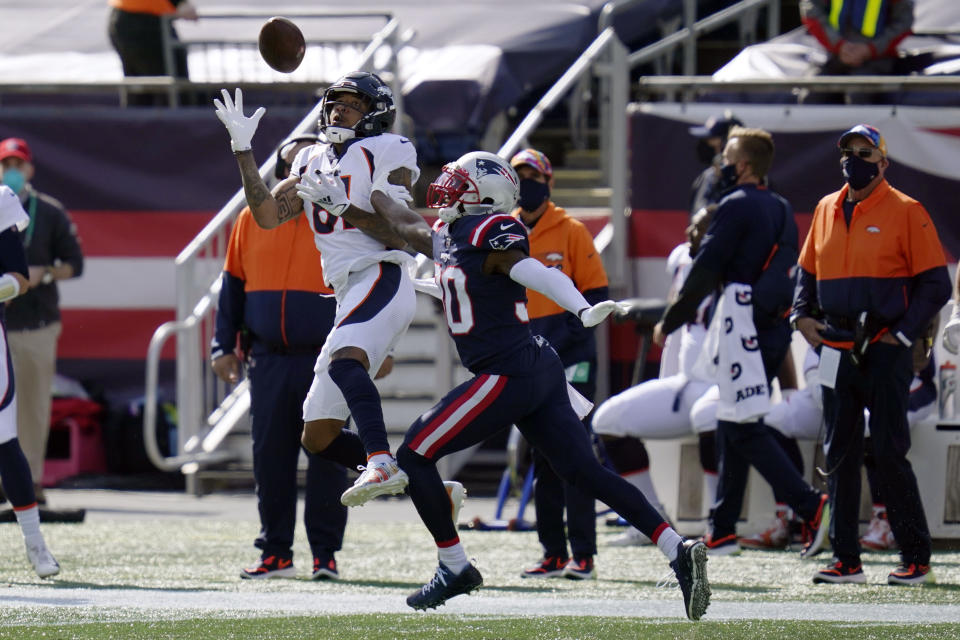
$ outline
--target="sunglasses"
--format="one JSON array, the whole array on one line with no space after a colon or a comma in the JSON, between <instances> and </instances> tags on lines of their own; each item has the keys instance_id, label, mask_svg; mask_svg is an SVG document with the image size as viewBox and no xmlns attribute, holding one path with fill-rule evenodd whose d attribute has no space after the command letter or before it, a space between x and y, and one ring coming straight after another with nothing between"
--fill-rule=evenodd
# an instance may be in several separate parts
<instances>
[{"instance_id":1,"label":"sunglasses","mask_svg":"<svg viewBox=\"0 0 960 640\"><path fill-rule=\"evenodd\" d=\"M863 159L868 159L873 156L876 149L872 148L860 147L862 148L841 148L840 151L842 157L848 157L855 155Z\"/></svg>"}]
</instances>

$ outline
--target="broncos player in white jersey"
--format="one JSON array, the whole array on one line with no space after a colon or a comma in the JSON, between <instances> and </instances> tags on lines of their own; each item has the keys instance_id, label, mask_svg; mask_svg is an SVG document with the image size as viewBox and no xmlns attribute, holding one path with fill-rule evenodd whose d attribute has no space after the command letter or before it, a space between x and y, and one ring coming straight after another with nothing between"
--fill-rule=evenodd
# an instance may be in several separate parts
<instances>
[{"instance_id":1,"label":"broncos player in white jersey","mask_svg":"<svg viewBox=\"0 0 960 640\"><path fill-rule=\"evenodd\" d=\"M251 149L251 139L265 110L262 106L249 117L243 115L242 92L237 88L234 99L223 89L223 102L214 99L218 116L231 134L231 145L239 164L247 202L259 226L271 229L305 212L314 231L326 283L334 290L338 304L335 325L317 358L314 381L304 402L302 443L307 450L349 466L366 464L357 482L340 497L346 506L357 506L378 495L401 493L408 480L390 452L379 395L369 373L378 370L414 316L416 294L402 265L411 255L375 240L352 225L356 220L393 208L402 208L419 173L414 146L405 138L389 133L396 115L391 89L375 74L357 71L343 76L324 91L318 125L323 142L303 149L294 160L290 177L270 191L261 178ZM359 436L344 428L348 417L353 416Z\"/></svg>"},{"instance_id":2,"label":"broncos player in white jersey","mask_svg":"<svg viewBox=\"0 0 960 640\"><path fill-rule=\"evenodd\" d=\"M48 549L40 530L40 516L30 469L17 438L17 410L12 362L7 343L4 316L4 302L12 299L29 289L27 260L21 238L17 232L26 229L30 221L17 196L8 186L0 184L0 478L24 537L28 558L39 577L44 578L58 574L61 568Z\"/></svg>"}]
</instances>

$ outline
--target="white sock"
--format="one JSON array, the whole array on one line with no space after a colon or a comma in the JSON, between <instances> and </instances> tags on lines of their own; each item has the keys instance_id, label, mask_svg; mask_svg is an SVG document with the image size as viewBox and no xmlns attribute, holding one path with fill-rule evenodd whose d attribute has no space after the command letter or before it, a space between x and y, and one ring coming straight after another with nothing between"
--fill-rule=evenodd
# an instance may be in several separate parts
<instances>
[{"instance_id":1,"label":"white sock","mask_svg":"<svg viewBox=\"0 0 960 640\"><path fill-rule=\"evenodd\" d=\"M456 574L462 572L469 564L465 551L461 543L458 542L450 547L438 547L438 557L440 562Z\"/></svg>"},{"instance_id":2,"label":"white sock","mask_svg":"<svg viewBox=\"0 0 960 640\"><path fill-rule=\"evenodd\" d=\"M649 470L636 471L622 476L629 482L638 489L639 489L646 499L655 510L663 516L666 517L665 509L660 501L654 488Z\"/></svg>"},{"instance_id":3,"label":"white sock","mask_svg":"<svg viewBox=\"0 0 960 640\"><path fill-rule=\"evenodd\" d=\"M717 473L705 472L704 476L708 500L708 505L713 505L716 499L718 483L719 481Z\"/></svg>"},{"instance_id":4,"label":"white sock","mask_svg":"<svg viewBox=\"0 0 960 640\"><path fill-rule=\"evenodd\" d=\"M371 466L375 466L379 464L384 464L392 462L395 460L391 454L387 453L378 453L368 458L368 464Z\"/></svg>"},{"instance_id":5,"label":"white sock","mask_svg":"<svg viewBox=\"0 0 960 640\"><path fill-rule=\"evenodd\" d=\"M678 554L677 549L678 545L684 540L672 527L667 527L660 535L657 540L657 546L671 563L676 559Z\"/></svg>"},{"instance_id":6,"label":"white sock","mask_svg":"<svg viewBox=\"0 0 960 640\"><path fill-rule=\"evenodd\" d=\"M40 529L39 507L35 505L29 509L15 510L15 515L24 537L27 541L42 540L42 535Z\"/></svg>"}]
</instances>

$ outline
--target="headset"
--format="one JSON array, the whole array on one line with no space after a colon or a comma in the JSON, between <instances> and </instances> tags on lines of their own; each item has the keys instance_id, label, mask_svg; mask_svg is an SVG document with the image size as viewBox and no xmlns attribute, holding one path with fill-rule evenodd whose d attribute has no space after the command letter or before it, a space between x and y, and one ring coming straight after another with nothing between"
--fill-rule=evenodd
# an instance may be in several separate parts
<instances>
[{"instance_id":1,"label":"headset","mask_svg":"<svg viewBox=\"0 0 960 640\"><path fill-rule=\"evenodd\" d=\"M282 180L286 178L291 166L285 159L286 153L294 146L299 143L308 142L314 144L318 142L318 137L314 134L304 134L284 141L278 148L276 152L276 161L274 175L277 180Z\"/></svg>"}]
</instances>

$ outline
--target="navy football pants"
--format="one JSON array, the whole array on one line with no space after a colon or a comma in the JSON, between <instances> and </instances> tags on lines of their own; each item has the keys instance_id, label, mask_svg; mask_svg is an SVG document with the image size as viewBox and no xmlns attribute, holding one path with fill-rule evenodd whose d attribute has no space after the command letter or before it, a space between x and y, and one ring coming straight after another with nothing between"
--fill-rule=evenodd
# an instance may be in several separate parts
<instances>
[{"instance_id":1,"label":"navy football pants","mask_svg":"<svg viewBox=\"0 0 960 640\"><path fill-rule=\"evenodd\" d=\"M301 445L303 401L312 382L316 354L308 353L293 355L262 353L255 346L253 360L250 367L253 458L261 531L255 542L264 557L272 555L288 558L292 556L298 492L297 483L297 466ZM347 486L344 466L308 454L304 517L308 541L314 556L328 557L341 548L348 509L340 503L340 496Z\"/></svg>"},{"instance_id":2,"label":"navy football pants","mask_svg":"<svg viewBox=\"0 0 960 640\"><path fill-rule=\"evenodd\" d=\"M563 368L554 351L548 346L543 348L537 365L526 377L480 374L455 388L411 426L397 455L398 462L410 477L408 491L423 521L439 545L458 539L455 526L450 517L449 500L436 467L436 459L479 443L515 423L528 442L546 458L557 475L586 494L602 501L651 538L656 539L666 524L635 487L601 465L594 455L587 432L570 405Z\"/></svg>"},{"instance_id":3,"label":"navy football pants","mask_svg":"<svg viewBox=\"0 0 960 640\"><path fill-rule=\"evenodd\" d=\"M570 552L575 559L596 555L596 514L595 499L590 495L562 480L538 449L532 449L535 483L534 503L538 538L544 550L544 557L567 557L567 543L569 538ZM595 394L595 382L596 362L591 362L589 383L571 385L579 392L592 401ZM581 423L590 438L589 416ZM564 514L566 514L566 528L564 524Z\"/></svg>"},{"instance_id":4,"label":"navy football pants","mask_svg":"<svg viewBox=\"0 0 960 640\"><path fill-rule=\"evenodd\" d=\"M869 408L872 451L880 493L886 501L888 520L905 562L928 564L931 553L931 539L915 475L906 456L911 444L907 415L910 384L913 378L912 349L878 342L868 347L862 367L858 368L850 360L848 352L842 353L835 389L823 388L826 463L829 470L828 487L833 515L830 530L830 537L835 556L846 563L858 564L860 555L858 536L861 478L860 469L864 453L863 407Z\"/></svg>"}]
</instances>

